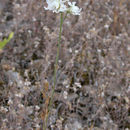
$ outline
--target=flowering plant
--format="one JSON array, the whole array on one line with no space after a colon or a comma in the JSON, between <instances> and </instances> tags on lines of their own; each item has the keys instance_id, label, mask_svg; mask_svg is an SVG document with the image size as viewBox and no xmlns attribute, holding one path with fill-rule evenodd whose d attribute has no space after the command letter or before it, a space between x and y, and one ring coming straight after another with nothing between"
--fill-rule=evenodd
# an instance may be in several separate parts
<instances>
[{"instance_id":1,"label":"flowering plant","mask_svg":"<svg viewBox=\"0 0 130 130\"><path fill-rule=\"evenodd\" d=\"M60 43L61 39L62 27L64 21L67 16L67 14L80 15L80 13L82 9L77 6L76 7L76 2L69 2L69 0L46 0L46 1L48 5L48 7L43 7L46 9L44 10L49 10L53 12L54 13L60 13L60 29L58 42L57 53L55 63L54 74L53 81L53 85L51 93L51 97L49 102L48 109L46 113L47 113L46 116L45 123L43 129L46 130L47 126L48 117L52 106L54 93L55 92L56 82L56 75L58 67L59 53L60 52L59 49L60 51L61 41ZM65 17L63 19L63 13L66 13Z\"/></svg>"}]
</instances>

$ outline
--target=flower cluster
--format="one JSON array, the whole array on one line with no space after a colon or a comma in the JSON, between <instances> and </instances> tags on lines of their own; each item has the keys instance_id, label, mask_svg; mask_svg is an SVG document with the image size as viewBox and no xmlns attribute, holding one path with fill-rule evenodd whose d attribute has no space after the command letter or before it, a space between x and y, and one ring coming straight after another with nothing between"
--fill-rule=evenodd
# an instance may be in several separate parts
<instances>
[{"instance_id":1,"label":"flower cluster","mask_svg":"<svg viewBox=\"0 0 130 130\"><path fill-rule=\"evenodd\" d=\"M50 10L56 13L65 12L72 13L70 14L76 15L80 15L80 13L82 9L75 5L76 3L77 2L72 2L72 3L68 1L70 0L46 0L46 1L48 5L48 7L44 7L46 11L47 10ZM68 6L65 4L68 3Z\"/></svg>"}]
</instances>

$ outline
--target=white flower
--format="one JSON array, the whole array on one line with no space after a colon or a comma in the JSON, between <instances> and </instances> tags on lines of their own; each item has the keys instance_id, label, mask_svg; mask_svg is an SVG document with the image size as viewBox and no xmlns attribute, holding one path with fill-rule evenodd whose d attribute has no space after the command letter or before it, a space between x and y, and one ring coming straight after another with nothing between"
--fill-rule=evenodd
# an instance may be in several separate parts
<instances>
[{"instance_id":1,"label":"white flower","mask_svg":"<svg viewBox=\"0 0 130 130\"><path fill-rule=\"evenodd\" d=\"M0 112L4 113L8 112L8 109L2 106L0 109Z\"/></svg>"},{"instance_id":2,"label":"white flower","mask_svg":"<svg viewBox=\"0 0 130 130\"><path fill-rule=\"evenodd\" d=\"M9 105L13 104L13 102L11 98L9 98L8 103Z\"/></svg>"},{"instance_id":3,"label":"white flower","mask_svg":"<svg viewBox=\"0 0 130 130\"><path fill-rule=\"evenodd\" d=\"M80 83L76 82L75 85L80 88L82 87Z\"/></svg>"},{"instance_id":4,"label":"white flower","mask_svg":"<svg viewBox=\"0 0 130 130\"><path fill-rule=\"evenodd\" d=\"M18 104L18 107L22 109L23 107L24 109L24 105L22 104Z\"/></svg>"},{"instance_id":5,"label":"white flower","mask_svg":"<svg viewBox=\"0 0 130 130\"><path fill-rule=\"evenodd\" d=\"M21 98L24 96L20 93L16 93L15 96Z\"/></svg>"},{"instance_id":6,"label":"white flower","mask_svg":"<svg viewBox=\"0 0 130 130\"><path fill-rule=\"evenodd\" d=\"M50 10L56 13L62 12L66 12L67 8L65 4L64 3L69 0L63 0L65 1L61 0L46 0L46 1L48 5L48 7L44 7L46 11L47 10Z\"/></svg>"},{"instance_id":7,"label":"white flower","mask_svg":"<svg viewBox=\"0 0 130 130\"><path fill-rule=\"evenodd\" d=\"M67 99L68 94L67 91L64 91L63 93L64 99Z\"/></svg>"},{"instance_id":8,"label":"white flower","mask_svg":"<svg viewBox=\"0 0 130 130\"><path fill-rule=\"evenodd\" d=\"M75 5L76 3L77 2L72 2L72 3L68 1L70 0L46 0L46 1L48 5L48 7L44 7L46 11L47 10L50 10L56 13L62 12L66 12L70 13L74 15L80 15L80 13L82 9ZM68 4L66 7L65 3L68 2Z\"/></svg>"},{"instance_id":9,"label":"white flower","mask_svg":"<svg viewBox=\"0 0 130 130\"><path fill-rule=\"evenodd\" d=\"M36 104L35 108L37 111L41 108L37 105Z\"/></svg>"},{"instance_id":10,"label":"white flower","mask_svg":"<svg viewBox=\"0 0 130 130\"><path fill-rule=\"evenodd\" d=\"M71 2L73 3L69 2L68 3L68 4L70 7L68 11L72 14L75 15L80 15L80 13L82 9L77 6L75 6L76 2Z\"/></svg>"}]
</instances>

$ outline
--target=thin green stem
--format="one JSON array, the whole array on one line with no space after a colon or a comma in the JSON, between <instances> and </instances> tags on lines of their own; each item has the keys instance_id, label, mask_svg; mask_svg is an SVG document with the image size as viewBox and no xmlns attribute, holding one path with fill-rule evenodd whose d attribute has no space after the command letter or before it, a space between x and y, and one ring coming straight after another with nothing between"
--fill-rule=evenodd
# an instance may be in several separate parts
<instances>
[{"instance_id":1,"label":"thin green stem","mask_svg":"<svg viewBox=\"0 0 130 130\"><path fill-rule=\"evenodd\" d=\"M63 22L64 22L67 17L68 13L67 11L64 17Z\"/></svg>"},{"instance_id":2,"label":"thin green stem","mask_svg":"<svg viewBox=\"0 0 130 130\"><path fill-rule=\"evenodd\" d=\"M51 93L50 101L48 107L48 114L45 120L45 127L44 125L43 130L46 130L47 126L48 117L50 113L51 108L52 108L53 99L56 85L56 76L58 68L59 53L60 52L61 42L62 26L63 24L63 13L61 13L60 16L60 29L58 42L57 53L55 63L54 73L53 80L53 85Z\"/></svg>"}]
</instances>

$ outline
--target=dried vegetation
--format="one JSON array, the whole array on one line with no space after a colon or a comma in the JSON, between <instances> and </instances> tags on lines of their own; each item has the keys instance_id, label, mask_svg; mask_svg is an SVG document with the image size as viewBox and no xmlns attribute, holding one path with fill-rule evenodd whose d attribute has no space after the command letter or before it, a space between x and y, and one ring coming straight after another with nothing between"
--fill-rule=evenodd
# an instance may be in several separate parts
<instances>
[{"instance_id":1,"label":"dried vegetation","mask_svg":"<svg viewBox=\"0 0 130 130\"><path fill-rule=\"evenodd\" d=\"M54 103L49 118L48 129L61 130L124 130L130 130L130 91L129 80L130 76L129 63L130 45L129 47L130 23L130 5L129 0L77 0L79 6L83 8L83 10L80 16L68 16L64 24L62 36L62 45L60 53L60 57L57 76L57 85L54 97ZM40 0L0 0L0 39L2 39L8 35L10 31L15 31L15 36L0 54L0 130L23 130L42 129L44 120L48 113L48 104L50 97L50 93L52 86L52 79L54 68L54 64L56 53L57 41L59 29L59 16L43 9L45 2Z\"/></svg>"}]
</instances>

